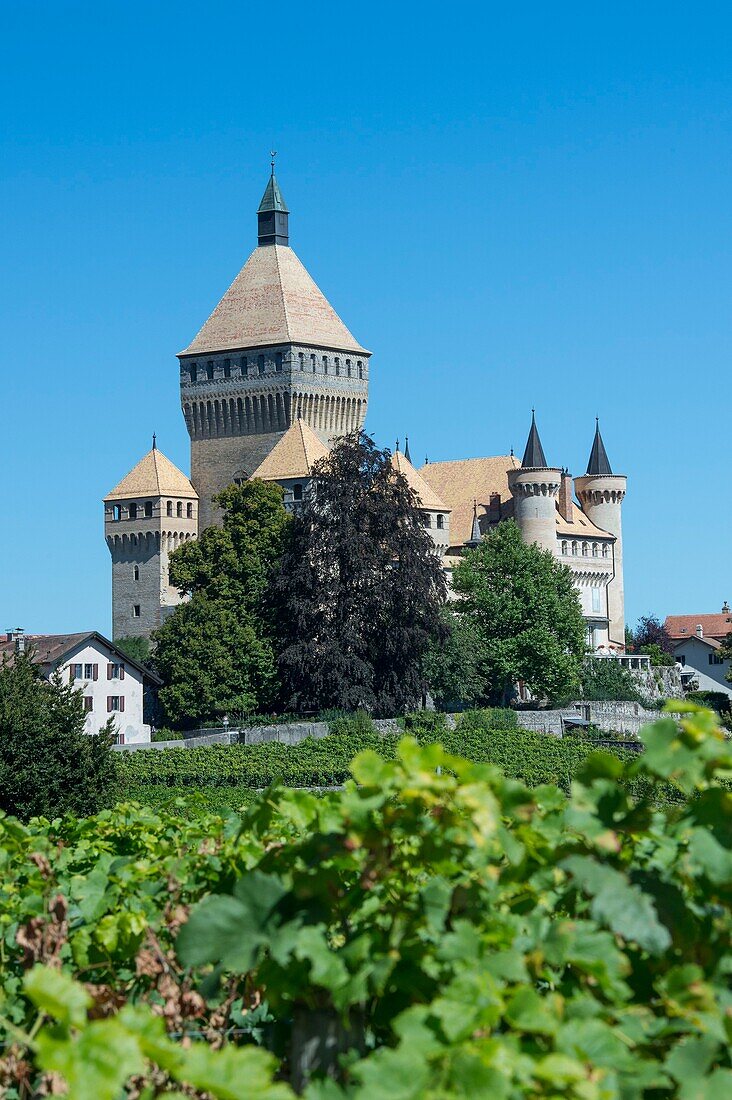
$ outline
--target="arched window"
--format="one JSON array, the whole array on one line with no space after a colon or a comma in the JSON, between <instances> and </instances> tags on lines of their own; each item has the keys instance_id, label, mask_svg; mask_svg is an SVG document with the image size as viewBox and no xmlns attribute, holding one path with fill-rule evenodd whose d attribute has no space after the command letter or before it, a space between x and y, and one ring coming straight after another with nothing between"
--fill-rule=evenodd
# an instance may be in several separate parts
<instances>
[{"instance_id":1,"label":"arched window","mask_svg":"<svg viewBox=\"0 0 732 1100\"><path fill-rule=\"evenodd\" d=\"M257 361L258 369L258 373L262 376L265 372L265 361L263 355L259 355Z\"/></svg>"},{"instance_id":2,"label":"arched window","mask_svg":"<svg viewBox=\"0 0 732 1100\"><path fill-rule=\"evenodd\" d=\"M139 581L140 577L140 573L139 566L135 565L133 568L133 577L134 581Z\"/></svg>"},{"instance_id":3,"label":"arched window","mask_svg":"<svg viewBox=\"0 0 732 1100\"><path fill-rule=\"evenodd\" d=\"M352 373L351 366L351 360L347 358L346 363L347 376L350 378Z\"/></svg>"},{"instance_id":4,"label":"arched window","mask_svg":"<svg viewBox=\"0 0 732 1100\"><path fill-rule=\"evenodd\" d=\"M275 357L275 369L277 373L282 371L282 352L276 352Z\"/></svg>"},{"instance_id":5,"label":"arched window","mask_svg":"<svg viewBox=\"0 0 732 1100\"><path fill-rule=\"evenodd\" d=\"M302 501L303 497L303 488L301 484L297 484L293 486L293 499L296 501Z\"/></svg>"},{"instance_id":6,"label":"arched window","mask_svg":"<svg viewBox=\"0 0 732 1100\"><path fill-rule=\"evenodd\" d=\"M137 504L133 502L129 504L128 509L129 518L133 520L137 518Z\"/></svg>"},{"instance_id":7,"label":"arched window","mask_svg":"<svg viewBox=\"0 0 732 1100\"><path fill-rule=\"evenodd\" d=\"M324 374L328 374L328 358L325 354L322 358L323 370Z\"/></svg>"},{"instance_id":8,"label":"arched window","mask_svg":"<svg viewBox=\"0 0 732 1100\"><path fill-rule=\"evenodd\" d=\"M240 368L242 376L246 377L248 373L248 360L247 356L242 356L240 360Z\"/></svg>"},{"instance_id":9,"label":"arched window","mask_svg":"<svg viewBox=\"0 0 732 1100\"><path fill-rule=\"evenodd\" d=\"M299 354L298 352L299 368L301 371L304 370L304 353L300 352Z\"/></svg>"},{"instance_id":10,"label":"arched window","mask_svg":"<svg viewBox=\"0 0 732 1100\"><path fill-rule=\"evenodd\" d=\"M231 359L225 359L223 368L224 378L229 379L231 376Z\"/></svg>"},{"instance_id":11,"label":"arched window","mask_svg":"<svg viewBox=\"0 0 732 1100\"><path fill-rule=\"evenodd\" d=\"M587 542L583 542L582 545L582 556L587 556L589 547Z\"/></svg>"},{"instance_id":12,"label":"arched window","mask_svg":"<svg viewBox=\"0 0 732 1100\"><path fill-rule=\"evenodd\" d=\"M429 513L423 513L423 520L425 528L431 528L431 518Z\"/></svg>"},{"instance_id":13,"label":"arched window","mask_svg":"<svg viewBox=\"0 0 732 1100\"><path fill-rule=\"evenodd\" d=\"M597 557L599 552L599 548L597 543L596 542L592 544L592 555L593 557Z\"/></svg>"},{"instance_id":14,"label":"arched window","mask_svg":"<svg viewBox=\"0 0 732 1100\"><path fill-rule=\"evenodd\" d=\"M335 372L336 376L340 376L340 360L337 356L335 359Z\"/></svg>"},{"instance_id":15,"label":"arched window","mask_svg":"<svg viewBox=\"0 0 732 1100\"><path fill-rule=\"evenodd\" d=\"M440 531L444 529L444 517L442 514L438 514L437 519L437 527Z\"/></svg>"},{"instance_id":16,"label":"arched window","mask_svg":"<svg viewBox=\"0 0 732 1100\"><path fill-rule=\"evenodd\" d=\"M153 514L153 505L151 501L146 501L144 505L144 514L146 518L152 518Z\"/></svg>"},{"instance_id":17,"label":"arched window","mask_svg":"<svg viewBox=\"0 0 732 1100\"><path fill-rule=\"evenodd\" d=\"M178 501L176 507L176 517L181 518L183 514L183 509L182 502Z\"/></svg>"},{"instance_id":18,"label":"arched window","mask_svg":"<svg viewBox=\"0 0 732 1100\"><path fill-rule=\"evenodd\" d=\"M609 551L609 547L607 543L602 544L602 554L603 558L607 558Z\"/></svg>"},{"instance_id":19,"label":"arched window","mask_svg":"<svg viewBox=\"0 0 732 1100\"><path fill-rule=\"evenodd\" d=\"M563 540L561 544L561 551L562 555L566 555L567 554L568 544L566 540Z\"/></svg>"},{"instance_id":20,"label":"arched window","mask_svg":"<svg viewBox=\"0 0 732 1100\"><path fill-rule=\"evenodd\" d=\"M189 370L190 377L190 381L194 384L197 380L197 366L195 363L191 363Z\"/></svg>"},{"instance_id":21,"label":"arched window","mask_svg":"<svg viewBox=\"0 0 732 1100\"><path fill-rule=\"evenodd\" d=\"M578 551L578 544L576 541L572 541L571 548L571 553L576 556Z\"/></svg>"},{"instance_id":22,"label":"arched window","mask_svg":"<svg viewBox=\"0 0 732 1100\"><path fill-rule=\"evenodd\" d=\"M173 513L173 503L169 499L166 506L166 513L168 517L172 517Z\"/></svg>"},{"instance_id":23,"label":"arched window","mask_svg":"<svg viewBox=\"0 0 732 1100\"><path fill-rule=\"evenodd\" d=\"M360 360L357 364L358 368L358 374L359 380L363 380L363 366Z\"/></svg>"},{"instance_id":24,"label":"arched window","mask_svg":"<svg viewBox=\"0 0 732 1100\"><path fill-rule=\"evenodd\" d=\"M214 366L213 362L208 362L206 368L207 380L214 380Z\"/></svg>"},{"instance_id":25,"label":"arched window","mask_svg":"<svg viewBox=\"0 0 732 1100\"><path fill-rule=\"evenodd\" d=\"M311 361L312 372L316 374L316 355L312 353L310 357Z\"/></svg>"},{"instance_id":26,"label":"arched window","mask_svg":"<svg viewBox=\"0 0 732 1100\"><path fill-rule=\"evenodd\" d=\"M186 514L188 519L193 519L193 504L189 502L186 507Z\"/></svg>"}]
</instances>

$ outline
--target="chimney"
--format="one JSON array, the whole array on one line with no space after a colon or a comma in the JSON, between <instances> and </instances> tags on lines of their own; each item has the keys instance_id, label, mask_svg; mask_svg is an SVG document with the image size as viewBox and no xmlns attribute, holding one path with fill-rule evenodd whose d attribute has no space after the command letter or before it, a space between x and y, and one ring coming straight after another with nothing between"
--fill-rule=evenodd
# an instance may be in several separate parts
<instances>
[{"instance_id":1,"label":"chimney","mask_svg":"<svg viewBox=\"0 0 732 1100\"><path fill-rule=\"evenodd\" d=\"M501 518L501 495L495 492L490 494L489 501L489 507L488 511L490 524L497 524Z\"/></svg>"},{"instance_id":2,"label":"chimney","mask_svg":"<svg viewBox=\"0 0 732 1100\"><path fill-rule=\"evenodd\" d=\"M563 470L562 472L558 503L560 513L567 522L571 523L573 520L573 479L567 470Z\"/></svg>"},{"instance_id":3,"label":"chimney","mask_svg":"<svg viewBox=\"0 0 732 1100\"><path fill-rule=\"evenodd\" d=\"M696 637L701 639L702 637L703 639L703 626L702 624L698 624L696 628Z\"/></svg>"},{"instance_id":4,"label":"chimney","mask_svg":"<svg viewBox=\"0 0 732 1100\"><path fill-rule=\"evenodd\" d=\"M23 628L17 627L14 629L9 629L6 633L6 642L14 642L14 649L16 654L21 654L25 652L26 641Z\"/></svg>"},{"instance_id":5,"label":"chimney","mask_svg":"<svg viewBox=\"0 0 732 1100\"><path fill-rule=\"evenodd\" d=\"M729 602L725 600L722 607L722 613L725 614L729 614L730 612L730 607Z\"/></svg>"}]
</instances>

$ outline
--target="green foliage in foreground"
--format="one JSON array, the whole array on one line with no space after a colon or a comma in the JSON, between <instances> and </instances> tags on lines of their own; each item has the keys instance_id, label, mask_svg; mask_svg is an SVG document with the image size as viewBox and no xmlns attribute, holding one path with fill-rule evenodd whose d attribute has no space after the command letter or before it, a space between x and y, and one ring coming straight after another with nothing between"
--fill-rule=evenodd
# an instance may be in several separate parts
<instances>
[{"instance_id":1,"label":"green foliage in foreground","mask_svg":"<svg viewBox=\"0 0 732 1100\"><path fill-rule=\"evenodd\" d=\"M7 1043L0 1067L5 1096L51 1091L47 1072L59 1073L73 1096L119 1100L131 1074L150 1097L186 1085L215 1098L288 1097L299 1091L309 1100L565 1097L571 1100L722 1100L732 1091L732 796L722 782L732 774L732 750L708 711L662 719L644 731L645 753L625 763L599 752L589 758L569 797L552 785L530 789L491 766L473 764L406 738L391 762L368 750L357 757L347 789L322 796L271 788L242 817L192 822L126 805L86 821L32 822L28 827L0 818L0 909L4 929L0 976ZM628 786L639 780L650 789L671 782L682 802L667 811L628 796ZM206 1043L223 1035L229 1041L220 1052Z\"/></svg>"}]
</instances>

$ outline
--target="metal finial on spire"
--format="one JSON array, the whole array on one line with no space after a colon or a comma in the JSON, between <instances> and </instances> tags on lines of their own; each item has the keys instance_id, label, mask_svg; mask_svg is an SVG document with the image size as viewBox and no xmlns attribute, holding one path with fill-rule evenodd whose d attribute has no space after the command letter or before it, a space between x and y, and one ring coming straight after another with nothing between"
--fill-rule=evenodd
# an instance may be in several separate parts
<instances>
[{"instance_id":1,"label":"metal finial on spire","mask_svg":"<svg viewBox=\"0 0 732 1100\"><path fill-rule=\"evenodd\" d=\"M429 459L427 454L425 454L425 465L428 465L429 463Z\"/></svg>"},{"instance_id":2,"label":"metal finial on spire","mask_svg":"<svg viewBox=\"0 0 732 1100\"><path fill-rule=\"evenodd\" d=\"M271 164L271 173L273 177L274 175L275 163L275 159L277 155L277 150L270 150Z\"/></svg>"},{"instance_id":3,"label":"metal finial on spire","mask_svg":"<svg viewBox=\"0 0 732 1100\"><path fill-rule=\"evenodd\" d=\"M399 452L399 440L397 437L395 445L395 453Z\"/></svg>"},{"instance_id":4,"label":"metal finial on spire","mask_svg":"<svg viewBox=\"0 0 732 1100\"><path fill-rule=\"evenodd\" d=\"M411 458L409 448L408 436L405 435L405 449L404 454L407 461L411 462Z\"/></svg>"},{"instance_id":5,"label":"metal finial on spire","mask_svg":"<svg viewBox=\"0 0 732 1100\"><path fill-rule=\"evenodd\" d=\"M156 451L156 434L154 431L152 438L152 449Z\"/></svg>"}]
</instances>

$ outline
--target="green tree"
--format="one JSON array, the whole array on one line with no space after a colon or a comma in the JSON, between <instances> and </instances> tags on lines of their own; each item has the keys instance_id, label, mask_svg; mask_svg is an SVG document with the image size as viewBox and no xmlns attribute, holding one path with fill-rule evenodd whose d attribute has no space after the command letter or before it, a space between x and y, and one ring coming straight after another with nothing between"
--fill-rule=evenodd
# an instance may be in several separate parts
<instances>
[{"instance_id":1,"label":"green tree","mask_svg":"<svg viewBox=\"0 0 732 1100\"><path fill-rule=\"evenodd\" d=\"M616 660L601 657L587 659L582 672L582 694L585 699L599 701L607 700L640 702L641 697L632 674Z\"/></svg>"},{"instance_id":2,"label":"green tree","mask_svg":"<svg viewBox=\"0 0 732 1100\"><path fill-rule=\"evenodd\" d=\"M416 706L423 691L422 659L431 641L443 631L439 612L445 600L445 579L414 494L403 476L394 470L389 450L379 450L368 436L355 432L337 443L327 458L316 463L307 498L293 523L291 544L284 555L276 587L281 633L280 663L286 708L303 712L334 708L352 709L361 708L392 715Z\"/></svg>"},{"instance_id":3,"label":"green tree","mask_svg":"<svg viewBox=\"0 0 732 1100\"><path fill-rule=\"evenodd\" d=\"M443 610L444 636L432 643L425 656L424 665L424 675L430 691L438 707L442 710L474 705L483 698L483 681L480 664L480 651L481 637L474 618L463 614L458 614L448 605Z\"/></svg>"},{"instance_id":4,"label":"green tree","mask_svg":"<svg viewBox=\"0 0 732 1100\"><path fill-rule=\"evenodd\" d=\"M664 626L656 615L641 616L632 635L632 641L634 652L646 652L646 647L656 646L662 653L673 655L673 642Z\"/></svg>"},{"instance_id":5,"label":"green tree","mask_svg":"<svg viewBox=\"0 0 732 1100\"><path fill-rule=\"evenodd\" d=\"M179 605L153 637L153 665L164 682L159 698L168 722L185 727L226 714L268 709L274 704L278 689L272 615L267 599L269 582L283 551L289 520L283 505L281 487L255 479L226 489L215 499L223 511L222 526L206 528L199 539L185 544L170 556L170 581L191 599Z\"/></svg>"},{"instance_id":6,"label":"green tree","mask_svg":"<svg viewBox=\"0 0 732 1100\"><path fill-rule=\"evenodd\" d=\"M55 673L49 682L43 679L32 649L0 664L0 809L23 819L41 815L52 819L64 813L92 814L105 805L115 784L115 773L111 750L113 726L111 719L99 735L91 736L84 733L85 719L82 694Z\"/></svg>"},{"instance_id":7,"label":"green tree","mask_svg":"<svg viewBox=\"0 0 732 1100\"><path fill-rule=\"evenodd\" d=\"M726 676L727 681L732 682L732 631L726 637L718 651L718 656L722 657L723 660L728 660L731 662L730 667L727 671Z\"/></svg>"},{"instance_id":8,"label":"green tree","mask_svg":"<svg viewBox=\"0 0 732 1100\"><path fill-rule=\"evenodd\" d=\"M130 636L120 638L115 640L115 644L125 655L141 664L147 664L150 660L151 651L149 639L141 636Z\"/></svg>"},{"instance_id":9,"label":"green tree","mask_svg":"<svg viewBox=\"0 0 732 1100\"><path fill-rule=\"evenodd\" d=\"M554 701L570 697L579 690L581 665L585 650L585 626L578 597L569 568L557 562L550 552L523 541L519 528L513 521L505 521L483 538L479 545L467 551L453 574L453 586L458 599L454 605L456 614L471 621L484 700L496 704L506 704L516 682L523 681L535 697Z\"/></svg>"}]
</instances>

